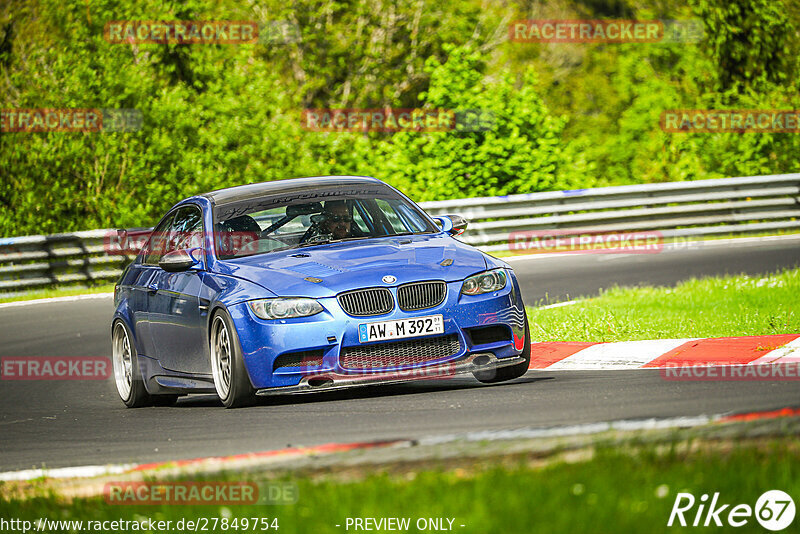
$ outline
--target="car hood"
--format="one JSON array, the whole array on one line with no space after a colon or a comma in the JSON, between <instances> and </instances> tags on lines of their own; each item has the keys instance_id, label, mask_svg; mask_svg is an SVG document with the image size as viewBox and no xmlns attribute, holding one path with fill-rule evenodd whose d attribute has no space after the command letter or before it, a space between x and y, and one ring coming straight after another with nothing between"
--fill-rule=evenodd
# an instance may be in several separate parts
<instances>
[{"instance_id":1,"label":"car hood","mask_svg":"<svg viewBox=\"0 0 800 534\"><path fill-rule=\"evenodd\" d=\"M456 281L486 269L486 261L483 253L446 235L432 235L395 237L346 242L282 251L217 262L218 269L221 273L252 281L280 296L326 297L351 289L375 286L393 286L421 280L435 280ZM388 284L382 280L386 276L394 276L397 280ZM322 280L319 282L309 281L308 278Z\"/></svg>"}]
</instances>

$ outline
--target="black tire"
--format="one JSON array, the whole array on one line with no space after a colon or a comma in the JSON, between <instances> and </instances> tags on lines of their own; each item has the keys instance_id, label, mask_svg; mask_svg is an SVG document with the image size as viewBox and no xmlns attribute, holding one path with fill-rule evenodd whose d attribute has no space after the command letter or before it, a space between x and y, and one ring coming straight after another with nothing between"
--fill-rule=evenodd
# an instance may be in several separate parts
<instances>
[{"instance_id":1,"label":"black tire","mask_svg":"<svg viewBox=\"0 0 800 534\"><path fill-rule=\"evenodd\" d=\"M504 367L487 371L480 371L473 373L476 379L483 383L490 384L516 379L524 375L528 370L531 357L531 345L527 317L525 314L525 344L521 355L524 361L516 365Z\"/></svg>"},{"instance_id":2,"label":"black tire","mask_svg":"<svg viewBox=\"0 0 800 534\"><path fill-rule=\"evenodd\" d=\"M135 346L132 342L132 336L125 322L117 319L112 326L112 362L117 393L127 408L136 408L151 405L153 397L147 392L144 384L138 362L138 357Z\"/></svg>"},{"instance_id":3,"label":"black tire","mask_svg":"<svg viewBox=\"0 0 800 534\"><path fill-rule=\"evenodd\" d=\"M211 326L209 339L212 373L218 396L226 408L235 408L249 406L255 403L256 399L254 390L244 363L237 332L230 317L225 310L217 310L211 320ZM226 344L223 336L228 336Z\"/></svg>"}]
</instances>

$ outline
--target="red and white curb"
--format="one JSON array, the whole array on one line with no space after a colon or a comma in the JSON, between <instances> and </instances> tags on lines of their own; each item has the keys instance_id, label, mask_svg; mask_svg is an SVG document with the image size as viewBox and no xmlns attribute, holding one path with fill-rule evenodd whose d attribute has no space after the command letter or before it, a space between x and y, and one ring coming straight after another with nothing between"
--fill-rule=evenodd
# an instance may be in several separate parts
<instances>
[{"instance_id":1,"label":"red and white curb","mask_svg":"<svg viewBox=\"0 0 800 534\"><path fill-rule=\"evenodd\" d=\"M779 335L714 338L697 338L596 343L580 342L552 342L532 343L530 369L554 371L559 370L601 370L687 367L700 366L756 365L800 363L800 333Z\"/></svg>"}]
</instances>

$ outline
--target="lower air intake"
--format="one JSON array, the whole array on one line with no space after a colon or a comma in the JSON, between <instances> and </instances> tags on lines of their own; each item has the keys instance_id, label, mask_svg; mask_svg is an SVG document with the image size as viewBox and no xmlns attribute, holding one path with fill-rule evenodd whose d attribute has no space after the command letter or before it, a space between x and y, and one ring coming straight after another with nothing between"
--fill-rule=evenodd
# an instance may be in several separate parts
<instances>
[{"instance_id":1,"label":"lower air intake","mask_svg":"<svg viewBox=\"0 0 800 534\"><path fill-rule=\"evenodd\" d=\"M351 369L368 369L401 367L417 365L455 355L460 351L460 343L457 335L453 334L439 337L382 343L343 348L340 357L340 364L342 368Z\"/></svg>"},{"instance_id":2,"label":"lower air intake","mask_svg":"<svg viewBox=\"0 0 800 534\"><path fill-rule=\"evenodd\" d=\"M283 354L276 358L273 365L273 370L284 368L299 367L320 367L323 363L323 350L310 350L308 351L302 351Z\"/></svg>"},{"instance_id":3,"label":"lower air intake","mask_svg":"<svg viewBox=\"0 0 800 534\"><path fill-rule=\"evenodd\" d=\"M500 325L491 325L493 326L479 327L467 329L472 340L473 345L478 345L501 342L510 342L512 339L510 330L508 327Z\"/></svg>"}]
</instances>

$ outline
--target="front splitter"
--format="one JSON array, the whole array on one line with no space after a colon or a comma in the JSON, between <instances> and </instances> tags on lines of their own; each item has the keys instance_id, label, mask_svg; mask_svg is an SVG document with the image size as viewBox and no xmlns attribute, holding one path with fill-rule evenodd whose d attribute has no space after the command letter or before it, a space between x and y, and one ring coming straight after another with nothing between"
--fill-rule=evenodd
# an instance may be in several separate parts
<instances>
[{"instance_id":1,"label":"front splitter","mask_svg":"<svg viewBox=\"0 0 800 534\"><path fill-rule=\"evenodd\" d=\"M313 393L346 389L365 386L393 384L423 380L442 380L479 371L489 371L522 363L524 360L520 355L499 359L492 353L472 353L460 359L433 366L420 367L393 371L367 372L347 374L335 372L322 372L317 374L304 376L297 385L272 388L257 389L256 395L262 396L292 394Z\"/></svg>"}]
</instances>

